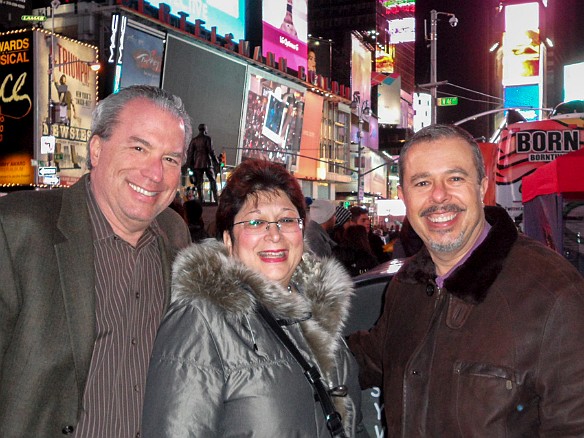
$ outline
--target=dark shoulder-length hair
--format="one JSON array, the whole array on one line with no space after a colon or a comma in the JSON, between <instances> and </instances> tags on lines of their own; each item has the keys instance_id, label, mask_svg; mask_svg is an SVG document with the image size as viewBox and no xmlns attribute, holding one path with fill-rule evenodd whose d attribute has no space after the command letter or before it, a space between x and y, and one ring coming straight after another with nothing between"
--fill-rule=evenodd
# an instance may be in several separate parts
<instances>
[{"instance_id":1,"label":"dark shoulder-length hair","mask_svg":"<svg viewBox=\"0 0 584 438\"><path fill-rule=\"evenodd\" d=\"M253 159L249 158L238 165L230 176L226 185L223 189L220 197L216 214L216 223L217 237L220 241L225 230L231 232L235 217L249 197L256 198L263 193L275 194L279 191L287 196L298 211L299 217L305 221L306 215L305 197L296 178L286 170L283 165L263 159Z\"/></svg>"}]
</instances>

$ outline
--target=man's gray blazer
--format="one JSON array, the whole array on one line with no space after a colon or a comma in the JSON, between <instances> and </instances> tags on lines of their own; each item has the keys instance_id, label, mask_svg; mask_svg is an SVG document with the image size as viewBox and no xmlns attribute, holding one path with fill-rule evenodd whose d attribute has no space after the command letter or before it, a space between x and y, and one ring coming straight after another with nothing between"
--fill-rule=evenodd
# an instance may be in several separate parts
<instances>
[{"instance_id":1,"label":"man's gray blazer","mask_svg":"<svg viewBox=\"0 0 584 438\"><path fill-rule=\"evenodd\" d=\"M94 258L91 226L87 206L86 175L72 188L10 194L0 199L0 436L4 438L13 437L57 437L67 433L77 424L95 339L95 291ZM186 225L174 211L167 209L157 217L162 233L159 242L163 259L163 274L166 282L165 301L169 301L171 266L174 256L179 249L189 244L190 239Z\"/></svg>"}]
</instances>

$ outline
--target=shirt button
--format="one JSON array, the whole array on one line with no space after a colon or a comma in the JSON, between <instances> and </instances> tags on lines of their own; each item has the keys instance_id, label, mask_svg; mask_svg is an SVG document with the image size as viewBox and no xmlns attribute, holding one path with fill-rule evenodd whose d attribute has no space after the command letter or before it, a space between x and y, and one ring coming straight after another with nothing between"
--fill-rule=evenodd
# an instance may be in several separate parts
<instances>
[{"instance_id":1,"label":"shirt button","mask_svg":"<svg viewBox=\"0 0 584 438\"><path fill-rule=\"evenodd\" d=\"M426 293L429 297L433 295L434 293L434 286L430 284L429 283L426 287Z\"/></svg>"},{"instance_id":2,"label":"shirt button","mask_svg":"<svg viewBox=\"0 0 584 438\"><path fill-rule=\"evenodd\" d=\"M417 370L412 370L412 375L417 376L421 373Z\"/></svg>"},{"instance_id":3,"label":"shirt button","mask_svg":"<svg viewBox=\"0 0 584 438\"><path fill-rule=\"evenodd\" d=\"M138 344L137 343L137 342L136 338L132 338L131 340L131 344L134 345Z\"/></svg>"},{"instance_id":4,"label":"shirt button","mask_svg":"<svg viewBox=\"0 0 584 438\"><path fill-rule=\"evenodd\" d=\"M135 392L139 392L139 385L134 385L133 389L134 389Z\"/></svg>"},{"instance_id":5,"label":"shirt button","mask_svg":"<svg viewBox=\"0 0 584 438\"><path fill-rule=\"evenodd\" d=\"M67 425L69 426L65 426L62 430L62 433L66 435L73 433L74 429L74 427L70 425Z\"/></svg>"},{"instance_id":6,"label":"shirt button","mask_svg":"<svg viewBox=\"0 0 584 438\"><path fill-rule=\"evenodd\" d=\"M140 299L140 292L136 292L135 297L136 295L136 299Z\"/></svg>"}]
</instances>

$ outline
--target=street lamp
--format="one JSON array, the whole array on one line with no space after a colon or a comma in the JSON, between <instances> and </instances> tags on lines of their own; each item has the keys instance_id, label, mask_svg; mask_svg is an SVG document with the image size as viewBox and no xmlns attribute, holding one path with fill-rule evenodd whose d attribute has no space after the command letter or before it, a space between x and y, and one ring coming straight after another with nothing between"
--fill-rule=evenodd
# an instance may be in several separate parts
<instances>
[{"instance_id":1,"label":"street lamp","mask_svg":"<svg viewBox=\"0 0 584 438\"><path fill-rule=\"evenodd\" d=\"M432 106L431 119L431 123L435 124L437 120L436 114L437 110L437 89L438 85L437 78L437 31L438 15L444 15L449 17L449 23L451 27L456 27L458 24L458 18L453 13L439 12L435 10L431 10L431 18L430 37L425 39L430 41L430 83L426 85L431 89L431 100Z\"/></svg>"},{"instance_id":2,"label":"street lamp","mask_svg":"<svg viewBox=\"0 0 584 438\"><path fill-rule=\"evenodd\" d=\"M370 115L370 108L368 99L361 102L360 92L356 90L353 94L353 100L350 107L357 110L358 122L358 129L357 133L358 145L358 158L357 175L358 197L359 202L363 202L364 192L364 184L361 159L362 155L362 131L363 115Z\"/></svg>"}]
</instances>

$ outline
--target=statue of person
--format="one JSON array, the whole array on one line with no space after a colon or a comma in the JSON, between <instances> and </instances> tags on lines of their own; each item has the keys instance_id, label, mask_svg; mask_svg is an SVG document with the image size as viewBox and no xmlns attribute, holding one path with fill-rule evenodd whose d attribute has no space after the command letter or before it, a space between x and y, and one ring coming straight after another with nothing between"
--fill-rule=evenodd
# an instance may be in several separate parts
<instances>
[{"instance_id":1,"label":"statue of person","mask_svg":"<svg viewBox=\"0 0 584 438\"><path fill-rule=\"evenodd\" d=\"M208 134L206 124L200 124L198 128L199 134L193 138L190 144L187 156L187 167L193 171L193 176L190 178L192 183L195 185L200 202L203 202L203 175L206 175L209 181L214 201L218 203L217 187L215 177L215 168L219 166L219 163L212 146L212 142L211 138Z\"/></svg>"}]
</instances>

